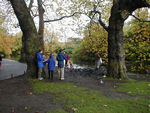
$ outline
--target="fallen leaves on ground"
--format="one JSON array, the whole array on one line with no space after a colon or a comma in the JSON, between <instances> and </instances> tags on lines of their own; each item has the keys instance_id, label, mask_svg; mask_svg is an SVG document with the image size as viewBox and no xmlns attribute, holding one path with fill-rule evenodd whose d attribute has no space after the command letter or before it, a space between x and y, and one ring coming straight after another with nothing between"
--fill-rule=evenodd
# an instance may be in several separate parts
<instances>
[{"instance_id":1,"label":"fallen leaves on ground","mask_svg":"<svg viewBox=\"0 0 150 113\"><path fill-rule=\"evenodd\" d=\"M105 104L102 106L106 107L109 106Z\"/></svg>"},{"instance_id":2,"label":"fallen leaves on ground","mask_svg":"<svg viewBox=\"0 0 150 113\"><path fill-rule=\"evenodd\" d=\"M75 111L78 109L73 107L72 110Z\"/></svg>"},{"instance_id":3,"label":"fallen leaves on ground","mask_svg":"<svg viewBox=\"0 0 150 113\"><path fill-rule=\"evenodd\" d=\"M101 100L97 101L100 103L103 101Z\"/></svg>"},{"instance_id":4,"label":"fallen leaves on ground","mask_svg":"<svg viewBox=\"0 0 150 113\"><path fill-rule=\"evenodd\" d=\"M79 101L83 103L85 101L82 99Z\"/></svg>"},{"instance_id":5,"label":"fallen leaves on ground","mask_svg":"<svg viewBox=\"0 0 150 113\"><path fill-rule=\"evenodd\" d=\"M26 106L23 108L26 110L29 108Z\"/></svg>"},{"instance_id":6,"label":"fallen leaves on ground","mask_svg":"<svg viewBox=\"0 0 150 113\"><path fill-rule=\"evenodd\" d=\"M97 98L92 98L92 100L95 100Z\"/></svg>"},{"instance_id":7,"label":"fallen leaves on ground","mask_svg":"<svg viewBox=\"0 0 150 113\"><path fill-rule=\"evenodd\" d=\"M62 109L67 110L67 108L65 107Z\"/></svg>"},{"instance_id":8,"label":"fallen leaves on ground","mask_svg":"<svg viewBox=\"0 0 150 113\"><path fill-rule=\"evenodd\" d=\"M32 92L28 92L27 95L33 95L33 93Z\"/></svg>"}]
</instances>

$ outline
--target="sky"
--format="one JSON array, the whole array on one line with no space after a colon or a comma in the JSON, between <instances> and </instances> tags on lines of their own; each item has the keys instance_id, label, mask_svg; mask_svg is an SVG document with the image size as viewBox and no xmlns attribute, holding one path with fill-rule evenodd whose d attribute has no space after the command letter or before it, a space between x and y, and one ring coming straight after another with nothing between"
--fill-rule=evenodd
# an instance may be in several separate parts
<instances>
[{"instance_id":1,"label":"sky","mask_svg":"<svg viewBox=\"0 0 150 113\"><path fill-rule=\"evenodd\" d=\"M58 35L58 38L60 42L64 42L68 40L67 39L71 37L74 38L83 38L83 33L78 33L81 28L84 28L87 24L89 22L89 18L86 17L88 16L82 15L81 16L79 20L79 18L75 19L71 18L65 18L59 21L52 22L46 23L45 24L45 29L46 29L53 33ZM16 17L13 13L13 9L7 4L9 3L3 0L0 0L0 10L2 10L3 14L1 14L6 16L5 20L3 24L3 26L7 28L8 32L15 35L17 33L21 31L19 26L18 25L18 21ZM46 9L47 11L48 9L47 18L52 19L60 18L62 16L58 16L56 13L56 9L57 11L58 6L54 1L53 3L53 7L47 7ZM35 16L34 21L38 29L38 24L39 20L37 16L36 18ZM66 7L68 7L63 4L61 4L64 8ZM34 5L38 4L35 2L34 2L33 6ZM33 0L35 1L36 1L37 0ZM71 4L66 4L69 5ZM68 13L67 15L69 15ZM34 11L34 8L33 9ZM79 25L81 26L78 26Z\"/></svg>"},{"instance_id":2,"label":"sky","mask_svg":"<svg viewBox=\"0 0 150 113\"><path fill-rule=\"evenodd\" d=\"M89 22L90 21L88 17L82 14L80 17L76 18L65 18L59 21L52 22L46 23L45 24L45 29L46 29L52 33L57 34L60 42L64 42L68 40L67 39L71 37L74 38L83 38L84 36L83 32L85 28ZM15 34L20 32L21 31L19 25L18 26L18 21L16 17L13 13L13 10L6 0L0 0L0 9L2 12L2 14L0 16L1 18L3 14L4 15L6 16L5 20L3 24L3 26L7 28L8 32L11 34ZM56 0L58 1L58 5L56 2L51 2L51 0L46 0L48 1L44 3L47 4L52 4L48 6L45 9L47 13L45 18L52 19L60 18L62 16L70 15L69 9L66 8L69 8L67 7L72 5L70 1L69 3L69 0L65 0L64 2L61 2L61 0ZM62 15L61 16L57 14L58 7L63 9L63 11L61 11ZM38 29L38 24L39 20L37 16L36 18L35 16L34 21ZM36 6L37 6L36 0L34 0L34 2L33 6ZM130 21L132 17L130 17L124 22L126 22ZM33 11L34 10L36 9L33 7Z\"/></svg>"}]
</instances>

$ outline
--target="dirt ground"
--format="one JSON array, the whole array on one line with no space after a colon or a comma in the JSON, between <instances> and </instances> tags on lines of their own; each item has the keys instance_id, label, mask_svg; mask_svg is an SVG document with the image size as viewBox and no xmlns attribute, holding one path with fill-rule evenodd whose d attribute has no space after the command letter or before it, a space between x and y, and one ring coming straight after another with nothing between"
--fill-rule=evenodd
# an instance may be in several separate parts
<instances>
[{"instance_id":1,"label":"dirt ground","mask_svg":"<svg viewBox=\"0 0 150 113\"><path fill-rule=\"evenodd\" d=\"M26 80L24 76L21 76L16 78L5 80L0 81L0 113L12 113L13 108L15 112L13 113L45 113L49 110L54 110L59 108L63 108L63 104L62 103L52 104L51 101L54 97L55 98L53 95L47 94L36 94L30 95L27 93L32 92L31 86L29 84ZM55 71L53 83L54 82L72 82L79 86L84 87L85 87L101 91L103 94L109 98L121 98L128 97L132 98L132 96L114 91L112 90L118 87L118 82L112 81L104 81L104 84L100 84L97 82L100 82L96 79L95 75L89 74L88 73L83 75L79 72L66 71L65 74L65 80L63 81L59 81L57 77L57 73ZM141 80L141 78L137 76L130 74L129 75L130 77L139 80ZM26 106L30 106L31 107L27 110L25 110ZM148 78L144 78L143 76L142 80L146 80ZM47 82L51 82L52 81L46 80L45 81Z\"/></svg>"}]
</instances>

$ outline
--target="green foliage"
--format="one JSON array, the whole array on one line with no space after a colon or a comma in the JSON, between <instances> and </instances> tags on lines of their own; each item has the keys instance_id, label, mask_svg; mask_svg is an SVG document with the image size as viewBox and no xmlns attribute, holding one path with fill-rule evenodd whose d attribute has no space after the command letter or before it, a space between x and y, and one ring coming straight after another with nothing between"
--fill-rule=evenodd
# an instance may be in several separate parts
<instances>
[{"instance_id":1,"label":"green foliage","mask_svg":"<svg viewBox=\"0 0 150 113\"><path fill-rule=\"evenodd\" d=\"M102 95L99 91L93 90L86 88L82 88L75 85L71 83L64 83L60 82L52 83L45 83L44 81L34 80L33 79L29 81L32 85L33 89L35 93L41 93L39 94L46 93L50 93L55 95L56 97L55 99L54 97L53 103L55 103L60 102L64 104L64 108L63 109L55 110L56 112L54 113L58 113L63 112L68 110L72 110L76 113L96 113L100 112L105 113L149 113L149 109L148 106L149 102L147 98L144 98L141 96L133 98L109 98ZM143 84L141 85L144 87L140 87L140 90L145 90L143 91L148 93L143 93L140 95L149 96L149 92L145 91L148 90L145 86L145 82L139 82L134 86L139 87L139 84ZM134 88L132 83L127 83L129 84L128 87L127 87L123 89L132 89L134 92ZM124 86L123 84L119 87L123 87L127 85L125 84ZM53 111L49 111L48 113L53 113ZM125 90L124 92L128 92L129 91ZM150 84L146 82L146 85ZM136 86L137 84L138 84L138 86Z\"/></svg>"},{"instance_id":2,"label":"green foliage","mask_svg":"<svg viewBox=\"0 0 150 113\"><path fill-rule=\"evenodd\" d=\"M124 36L126 36L125 40L125 44L126 60L130 61L131 64L134 64L130 66L132 71L141 72L145 72L146 68L147 70L150 64L150 45L149 47L150 41L150 23L146 23L137 21L132 21L134 22L130 23L129 29L126 35Z\"/></svg>"},{"instance_id":3,"label":"green foliage","mask_svg":"<svg viewBox=\"0 0 150 113\"><path fill-rule=\"evenodd\" d=\"M147 3L150 4L150 0L146 0Z\"/></svg>"},{"instance_id":4,"label":"green foliage","mask_svg":"<svg viewBox=\"0 0 150 113\"><path fill-rule=\"evenodd\" d=\"M95 59L95 55L99 50L100 54L101 58L102 56L103 62L105 65L107 62L107 50L108 46L107 39L108 39L107 32L97 23L93 24L91 24L91 27L87 30L85 30L84 34L85 36L81 42L81 43L74 51L73 55L75 60L86 61L90 62L91 61L93 62Z\"/></svg>"},{"instance_id":5,"label":"green foliage","mask_svg":"<svg viewBox=\"0 0 150 113\"><path fill-rule=\"evenodd\" d=\"M14 51L12 51L12 55L10 56L17 58L19 60L21 55L22 41L22 33L21 32L15 36L16 38L14 44Z\"/></svg>"}]
</instances>

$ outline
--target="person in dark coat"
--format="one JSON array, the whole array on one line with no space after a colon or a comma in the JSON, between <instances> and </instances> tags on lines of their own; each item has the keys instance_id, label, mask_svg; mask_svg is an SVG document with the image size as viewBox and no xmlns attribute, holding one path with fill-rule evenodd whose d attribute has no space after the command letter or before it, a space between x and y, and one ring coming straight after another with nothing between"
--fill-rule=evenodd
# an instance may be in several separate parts
<instances>
[{"instance_id":1,"label":"person in dark coat","mask_svg":"<svg viewBox=\"0 0 150 113\"><path fill-rule=\"evenodd\" d=\"M59 78L60 80L64 80L64 61L66 58L66 54L65 56L62 52L62 49L60 49L56 59L57 59L58 63L58 70Z\"/></svg>"},{"instance_id":2,"label":"person in dark coat","mask_svg":"<svg viewBox=\"0 0 150 113\"><path fill-rule=\"evenodd\" d=\"M48 63L48 69L49 75L49 79L53 80L53 73L55 66L55 61L52 54L50 54L49 59L44 62L47 63Z\"/></svg>"},{"instance_id":3,"label":"person in dark coat","mask_svg":"<svg viewBox=\"0 0 150 113\"><path fill-rule=\"evenodd\" d=\"M44 65L43 63L44 59L44 56L42 55L43 51L41 50L39 50L38 54L37 52L37 56L38 68L38 79L41 80L43 79L41 76Z\"/></svg>"}]
</instances>

